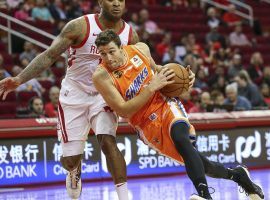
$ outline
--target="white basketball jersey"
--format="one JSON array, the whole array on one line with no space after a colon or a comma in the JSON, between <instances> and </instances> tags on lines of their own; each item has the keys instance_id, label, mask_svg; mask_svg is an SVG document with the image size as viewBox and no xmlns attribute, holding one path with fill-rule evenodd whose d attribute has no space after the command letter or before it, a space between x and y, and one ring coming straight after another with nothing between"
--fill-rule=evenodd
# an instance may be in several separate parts
<instances>
[{"instance_id":1,"label":"white basketball jersey","mask_svg":"<svg viewBox=\"0 0 270 200\"><path fill-rule=\"evenodd\" d=\"M87 93L96 92L95 88L92 81L92 76L97 67L101 60L101 59L96 46L95 43L96 38L99 33L102 32L101 26L99 22L97 14L89 14L84 17L87 23L87 32L86 36L80 45L70 47L69 50L68 66L65 78L72 82ZM132 28L127 23L123 21L123 27L118 34L120 38L123 45L126 45L130 43L132 35Z\"/></svg>"}]
</instances>

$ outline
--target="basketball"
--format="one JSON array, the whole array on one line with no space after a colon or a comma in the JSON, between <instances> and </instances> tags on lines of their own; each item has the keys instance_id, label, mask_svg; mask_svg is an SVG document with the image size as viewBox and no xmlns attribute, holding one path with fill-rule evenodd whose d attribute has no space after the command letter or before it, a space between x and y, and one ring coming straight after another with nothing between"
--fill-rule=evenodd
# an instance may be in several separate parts
<instances>
[{"instance_id":1,"label":"basketball","mask_svg":"<svg viewBox=\"0 0 270 200\"><path fill-rule=\"evenodd\" d=\"M175 82L166 86L160 90L162 94L168 97L178 97L184 92L188 91L189 87L189 74L188 70L184 67L178 64L174 63L170 63L163 66L168 68L174 70L175 76L171 79L175 81Z\"/></svg>"}]
</instances>

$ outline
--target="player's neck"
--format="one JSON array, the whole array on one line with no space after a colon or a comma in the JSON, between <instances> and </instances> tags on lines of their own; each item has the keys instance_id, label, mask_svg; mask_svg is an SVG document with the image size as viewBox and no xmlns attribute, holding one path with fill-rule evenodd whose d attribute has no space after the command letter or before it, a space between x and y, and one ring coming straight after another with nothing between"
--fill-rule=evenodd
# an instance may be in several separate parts
<instances>
[{"instance_id":1,"label":"player's neck","mask_svg":"<svg viewBox=\"0 0 270 200\"><path fill-rule=\"evenodd\" d=\"M102 28L103 30L108 29L114 29L117 33L120 29L121 31L121 29L123 25L122 19L116 20L118 21L109 20L105 17L103 16L105 15L100 14L98 17L98 19L100 23L102 26Z\"/></svg>"}]
</instances>

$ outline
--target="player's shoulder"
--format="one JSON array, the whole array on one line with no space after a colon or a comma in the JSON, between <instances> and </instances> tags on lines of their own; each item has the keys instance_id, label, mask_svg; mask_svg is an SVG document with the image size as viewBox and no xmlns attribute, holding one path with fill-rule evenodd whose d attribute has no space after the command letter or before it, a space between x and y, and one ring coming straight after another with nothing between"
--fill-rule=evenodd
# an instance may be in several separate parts
<instances>
[{"instance_id":1,"label":"player's shoulder","mask_svg":"<svg viewBox=\"0 0 270 200\"><path fill-rule=\"evenodd\" d=\"M138 33L136 31L132 26L128 24L128 25L130 29L131 33L129 33L131 36L130 44L135 44L139 42L140 41L139 38Z\"/></svg>"},{"instance_id":2,"label":"player's shoulder","mask_svg":"<svg viewBox=\"0 0 270 200\"><path fill-rule=\"evenodd\" d=\"M140 51L145 54L149 54L149 50L150 52L148 45L147 44L142 42L139 42L134 45L139 51Z\"/></svg>"},{"instance_id":3,"label":"player's shoulder","mask_svg":"<svg viewBox=\"0 0 270 200\"><path fill-rule=\"evenodd\" d=\"M143 42L138 42L135 44L133 45L136 46L138 48L139 47L143 47L147 46L147 44Z\"/></svg>"},{"instance_id":4,"label":"player's shoulder","mask_svg":"<svg viewBox=\"0 0 270 200\"><path fill-rule=\"evenodd\" d=\"M72 20L68 22L66 26L70 26L74 27L79 30L81 31L81 28L88 26L87 25L88 16L86 15L79 17Z\"/></svg>"},{"instance_id":5,"label":"player's shoulder","mask_svg":"<svg viewBox=\"0 0 270 200\"><path fill-rule=\"evenodd\" d=\"M97 80L103 79L107 77L108 77L108 73L106 69L100 65L99 65L93 74L92 78L93 78L94 81Z\"/></svg>"},{"instance_id":6,"label":"player's shoulder","mask_svg":"<svg viewBox=\"0 0 270 200\"><path fill-rule=\"evenodd\" d=\"M83 40L87 33L88 25L85 19L85 16L83 16L72 20L68 22L62 30L60 35L63 37L68 38L73 40L75 42L71 45L75 45L75 46L81 43Z\"/></svg>"},{"instance_id":7,"label":"player's shoulder","mask_svg":"<svg viewBox=\"0 0 270 200\"><path fill-rule=\"evenodd\" d=\"M79 17L79 18L74 19L68 22L65 26L62 31L62 33L67 34L80 34L82 29L86 22L85 21L83 17Z\"/></svg>"}]
</instances>

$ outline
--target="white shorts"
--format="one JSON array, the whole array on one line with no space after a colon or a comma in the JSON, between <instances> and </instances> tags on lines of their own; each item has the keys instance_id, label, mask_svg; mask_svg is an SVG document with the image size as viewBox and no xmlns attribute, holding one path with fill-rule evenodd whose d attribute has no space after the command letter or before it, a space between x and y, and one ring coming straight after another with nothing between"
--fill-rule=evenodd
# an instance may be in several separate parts
<instances>
[{"instance_id":1,"label":"white shorts","mask_svg":"<svg viewBox=\"0 0 270 200\"><path fill-rule=\"evenodd\" d=\"M63 154L62 156L65 157L74 156L78 155L83 154L85 146L85 141L71 141L66 143L65 144L62 140L61 143Z\"/></svg>"},{"instance_id":2,"label":"white shorts","mask_svg":"<svg viewBox=\"0 0 270 200\"><path fill-rule=\"evenodd\" d=\"M86 142L91 127L97 136L97 134L106 134L116 136L116 131L118 123L118 118L116 114L109 109L105 102L100 94L96 93L89 94L84 92L79 88L73 84L67 81L63 81L61 91L60 90L58 113L58 124L57 131L59 140L63 143L67 143L71 141L81 141Z\"/></svg>"}]
</instances>

